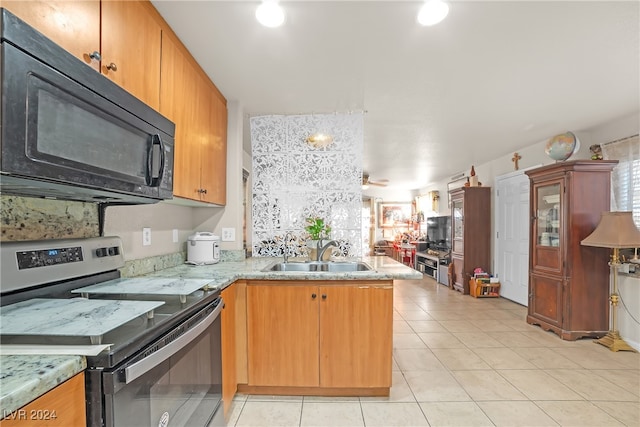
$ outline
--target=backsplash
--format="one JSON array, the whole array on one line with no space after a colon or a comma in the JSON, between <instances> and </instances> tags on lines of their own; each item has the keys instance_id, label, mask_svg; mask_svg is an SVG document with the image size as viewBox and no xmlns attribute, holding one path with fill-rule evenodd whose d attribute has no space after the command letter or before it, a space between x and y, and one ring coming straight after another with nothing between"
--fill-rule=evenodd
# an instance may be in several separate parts
<instances>
[{"instance_id":1,"label":"backsplash","mask_svg":"<svg viewBox=\"0 0 640 427\"><path fill-rule=\"evenodd\" d=\"M0 241L14 241L71 238L83 238L99 236L98 208L96 204L90 203L54 200L24 197L2 194L0 198L0 217L2 222L0 237Z\"/></svg>"},{"instance_id":2,"label":"backsplash","mask_svg":"<svg viewBox=\"0 0 640 427\"><path fill-rule=\"evenodd\" d=\"M1 242L79 238L99 237L98 204L15 196L0 194ZM186 261L186 251L161 255L127 261L121 271L123 277L139 276L179 265ZM242 261L245 255L243 250L237 251L221 251L221 261Z\"/></svg>"},{"instance_id":3,"label":"backsplash","mask_svg":"<svg viewBox=\"0 0 640 427\"><path fill-rule=\"evenodd\" d=\"M176 253L149 257L147 258L130 260L125 262L125 266L120 269L121 275L124 277L132 277L144 275L183 264L186 259L186 252L182 252L180 253Z\"/></svg>"}]
</instances>

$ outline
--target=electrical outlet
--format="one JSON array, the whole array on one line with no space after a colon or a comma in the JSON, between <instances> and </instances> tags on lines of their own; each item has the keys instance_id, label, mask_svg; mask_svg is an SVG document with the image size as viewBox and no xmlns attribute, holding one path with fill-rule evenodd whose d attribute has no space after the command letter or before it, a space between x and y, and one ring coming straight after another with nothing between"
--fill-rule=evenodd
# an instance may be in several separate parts
<instances>
[{"instance_id":1,"label":"electrical outlet","mask_svg":"<svg viewBox=\"0 0 640 427\"><path fill-rule=\"evenodd\" d=\"M173 243L178 243L179 239L179 234L178 229L173 229L172 233L172 239Z\"/></svg>"},{"instance_id":2,"label":"electrical outlet","mask_svg":"<svg viewBox=\"0 0 640 427\"><path fill-rule=\"evenodd\" d=\"M235 228L222 228L222 233L221 240L224 241L235 241Z\"/></svg>"},{"instance_id":3,"label":"electrical outlet","mask_svg":"<svg viewBox=\"0 0 640 427\"><path fill-rule=\"evenodd\" d=\"M142 231L142 245L145 246L150 246L151 244L151 228L145 227Z\"/></svg>"}]
</instances>

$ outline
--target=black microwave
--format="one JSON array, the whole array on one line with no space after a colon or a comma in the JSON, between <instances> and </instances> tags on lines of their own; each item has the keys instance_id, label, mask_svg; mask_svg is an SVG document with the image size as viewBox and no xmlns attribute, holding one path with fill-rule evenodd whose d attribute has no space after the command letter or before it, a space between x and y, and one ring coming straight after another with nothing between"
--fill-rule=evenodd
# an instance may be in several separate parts
<instances>
[{"instance_id":1,"label":"black microwave","mask_svg":"<svg viewBox=\"0 0 640 427\"><path fill-rule=\"evenodd\" d=\"M173 161L175 124L91 68L6 10L0 7L0 80L1 109L0 114L0 189L1 193L69 200L131 204L152 203L173 197Z\"/></svg>"}]
</instances>

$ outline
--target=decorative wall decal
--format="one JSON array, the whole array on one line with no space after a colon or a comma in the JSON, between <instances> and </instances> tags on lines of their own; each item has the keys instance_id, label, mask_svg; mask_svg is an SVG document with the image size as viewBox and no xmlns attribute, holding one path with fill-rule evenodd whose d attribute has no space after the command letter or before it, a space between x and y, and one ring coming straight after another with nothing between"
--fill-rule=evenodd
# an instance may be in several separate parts
<instances>
[{"instance_id":1,"label":"decorative wall decal","mask_svg":"<svg viewBox=\"0 0 640 427\"><path fill-rule=\"evenodd\" d=\"M304 229L306 217L325 217L332 227L331 238L339 241L341 255L358 256L362 255L361 220L361 197L363 134L363 113L348 114L337 114L254 117L250 119L253 163L252 212L253 222L252 244L254 256L282 256L284 248L284 238L287 231L293 235L288 252L294 256L305 256L306 247L303 242L306 237ZM311 146L307 141L309 135L319 133L331 135L334 141L326 147Z\"/></svg>"}]
</instances>

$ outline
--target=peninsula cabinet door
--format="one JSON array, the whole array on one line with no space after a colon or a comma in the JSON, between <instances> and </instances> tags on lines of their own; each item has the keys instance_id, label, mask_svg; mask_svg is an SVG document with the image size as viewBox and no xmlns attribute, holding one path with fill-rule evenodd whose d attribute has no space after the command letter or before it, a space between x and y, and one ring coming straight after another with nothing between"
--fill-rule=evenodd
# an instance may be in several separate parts
<instances>
[{"instance_id":1,"label":"peninsula cabinet door","mask_svg":"<svg viewBox=\"0 0 640 427\"><path fill-rule=\"evenodd\" d=\"M318 286L252 285L247 287L248 351L248 384L259 386L278 386L317 387L319 382L318 313Z\"/></svg>"},{"instance_id":2,"label":"peninsula cabinet door","mask_svg":"<svg viewBox=\"0 0 640 427\"><path fill-rule=\"evenodd\" d=\"M359 286L320 286L320 387L391 387L393 303L393 286L357 285Z\"/></svg>"}]
</instances>

